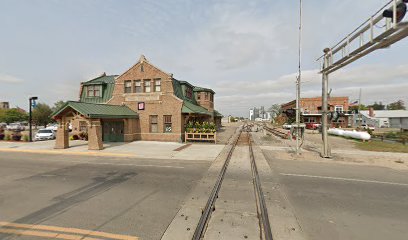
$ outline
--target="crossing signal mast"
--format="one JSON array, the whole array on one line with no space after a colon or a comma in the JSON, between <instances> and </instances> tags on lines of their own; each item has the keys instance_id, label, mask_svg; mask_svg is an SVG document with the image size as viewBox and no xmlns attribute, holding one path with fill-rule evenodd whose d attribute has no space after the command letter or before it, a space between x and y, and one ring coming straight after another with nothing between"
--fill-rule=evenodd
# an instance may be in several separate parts
<instances>
[{"instance_id":1,"label":"crossing signal mast","mask_svg":"<svg viewBox=\"0 0 408 240\"><path fill-rule=\"evenodd\" d=\"M330 158L331 154L328 142L328 84L329 74L334 72L363 57L376 50L386 48L408 36L408 22L403 21L407 11L407 6L408 0L391 0L379 10L344 38L331 48L324 48L324 54L316 61L322 61L322 69L320 73L322 74L322 133L323 147L321 156L325 158Z\"/></svg>"}]
</instances>

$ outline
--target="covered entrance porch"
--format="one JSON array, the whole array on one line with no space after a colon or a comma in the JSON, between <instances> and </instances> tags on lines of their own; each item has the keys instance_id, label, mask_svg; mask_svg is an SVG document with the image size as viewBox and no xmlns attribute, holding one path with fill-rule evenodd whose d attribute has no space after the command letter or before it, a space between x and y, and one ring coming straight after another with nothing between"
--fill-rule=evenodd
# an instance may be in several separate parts
<instances>
[{"instance_id":1,"label":"covered entrance porch","mask_svg":"<svg viewBox=\"0 0 408 240\"><path fill-rule=\"evenodd\" d=\"M88 150L99 150L103 149L103 141L112 142L117 142L132 141L137 129L138 114L126 106L86 103L69 101L58 110L51 115L58 123L58 127L55 146L56 149L62 149L69 148L69 135L68 126L70 122L81 122L82 128L78 130L86 133L88 137Z\"/></svg>"}]
</instances>

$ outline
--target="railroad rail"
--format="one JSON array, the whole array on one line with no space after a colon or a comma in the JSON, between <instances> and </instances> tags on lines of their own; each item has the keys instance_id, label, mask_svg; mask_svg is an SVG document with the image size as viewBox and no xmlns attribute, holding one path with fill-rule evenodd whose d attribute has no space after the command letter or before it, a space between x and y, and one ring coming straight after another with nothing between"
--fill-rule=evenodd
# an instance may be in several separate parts
<instances>
[{"instance_id":1,"label":"railroad rail","mask_svg":"<svg viewBox=\"0 0 408 240\"><path fill-rule=\"evenodd\" d=\"M263 125L263 128L270 133L283 139L287 139L289 138L289 134L286 132L284 132L276 128L271 128L265 125Z\"/></svg>"},{"instance_id":2,"label":"railroad rail","mask_svg":"<svg viewBox=\"0 0 408 240\"><path fill-rule=\"evenodd\" d=\"M215 184L210 194L210 195L196 228L192 240L198 240L203 239L212 213L215 209L215 204L220 190L229 164L233 153L244 130L249 136L250 128L253 126L245 125L239 130L236 139L231 139L232 143L225 161L219 174ZM255 158L253 153L252 144L252 140L250 135L248 139L249 152L251 164L252 176L254 187L260 231L261 235L261 239L269 240L273 240L270 225L267 209L256 164Z\"/></svg>"}]
</instances>

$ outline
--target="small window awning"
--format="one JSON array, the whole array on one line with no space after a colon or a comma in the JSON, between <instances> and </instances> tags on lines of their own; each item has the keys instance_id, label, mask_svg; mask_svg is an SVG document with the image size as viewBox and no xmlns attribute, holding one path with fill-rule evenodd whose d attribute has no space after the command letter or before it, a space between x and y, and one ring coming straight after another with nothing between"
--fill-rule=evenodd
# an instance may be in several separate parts
<instances>
[{"instance_id":1,"label":"small window awning","mask_svg":"<svg viewBox=\"0 0 408 240\"><path fill-rule=\"evenodd\" d=\"M104 119L105 118L139 118L138 114L132 110L127 106L123 105L114 105L102 104L88 103L72 101L69 101L60 108L54 112L51 116L53 119L58 118L62 116L70 109L74 110L84 116L88 118L95 119L100 118Z\"/></svg>"},{"instance_id":2,"label":"small window awning","mask_svg":"<svg viewBox=\"0 0 408 240\"><path fill-rule=\"evenodd\" d=\"M211 113L206 109L205 108L194 104L188 101L185 101L183 102L182 113L195 114L199 114L208 115L212 116L212 113Z\"/></svg>"}]
</instances>

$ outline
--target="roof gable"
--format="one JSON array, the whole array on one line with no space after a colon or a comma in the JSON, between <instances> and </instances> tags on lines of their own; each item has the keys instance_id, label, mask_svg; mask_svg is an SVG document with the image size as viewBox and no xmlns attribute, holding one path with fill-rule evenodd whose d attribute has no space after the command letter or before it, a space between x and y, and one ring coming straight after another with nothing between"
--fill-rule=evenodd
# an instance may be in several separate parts
<instances>
[{"instance_id":1,"label":"roof gable","mask_svg":"<svg viewBox=\"0 0 408 240\"><path fill-rule=\"evenodd\" d=\"M168 76L170 77L173 75L164 71L152 64L146 59L144 55L141 55L140 60L117 78L121 78L134 71L139 71L139 70L142 66L143 68L147 65L149 67L151 67L156 70L163 74Z\"/></svg>"}]
</instances>

